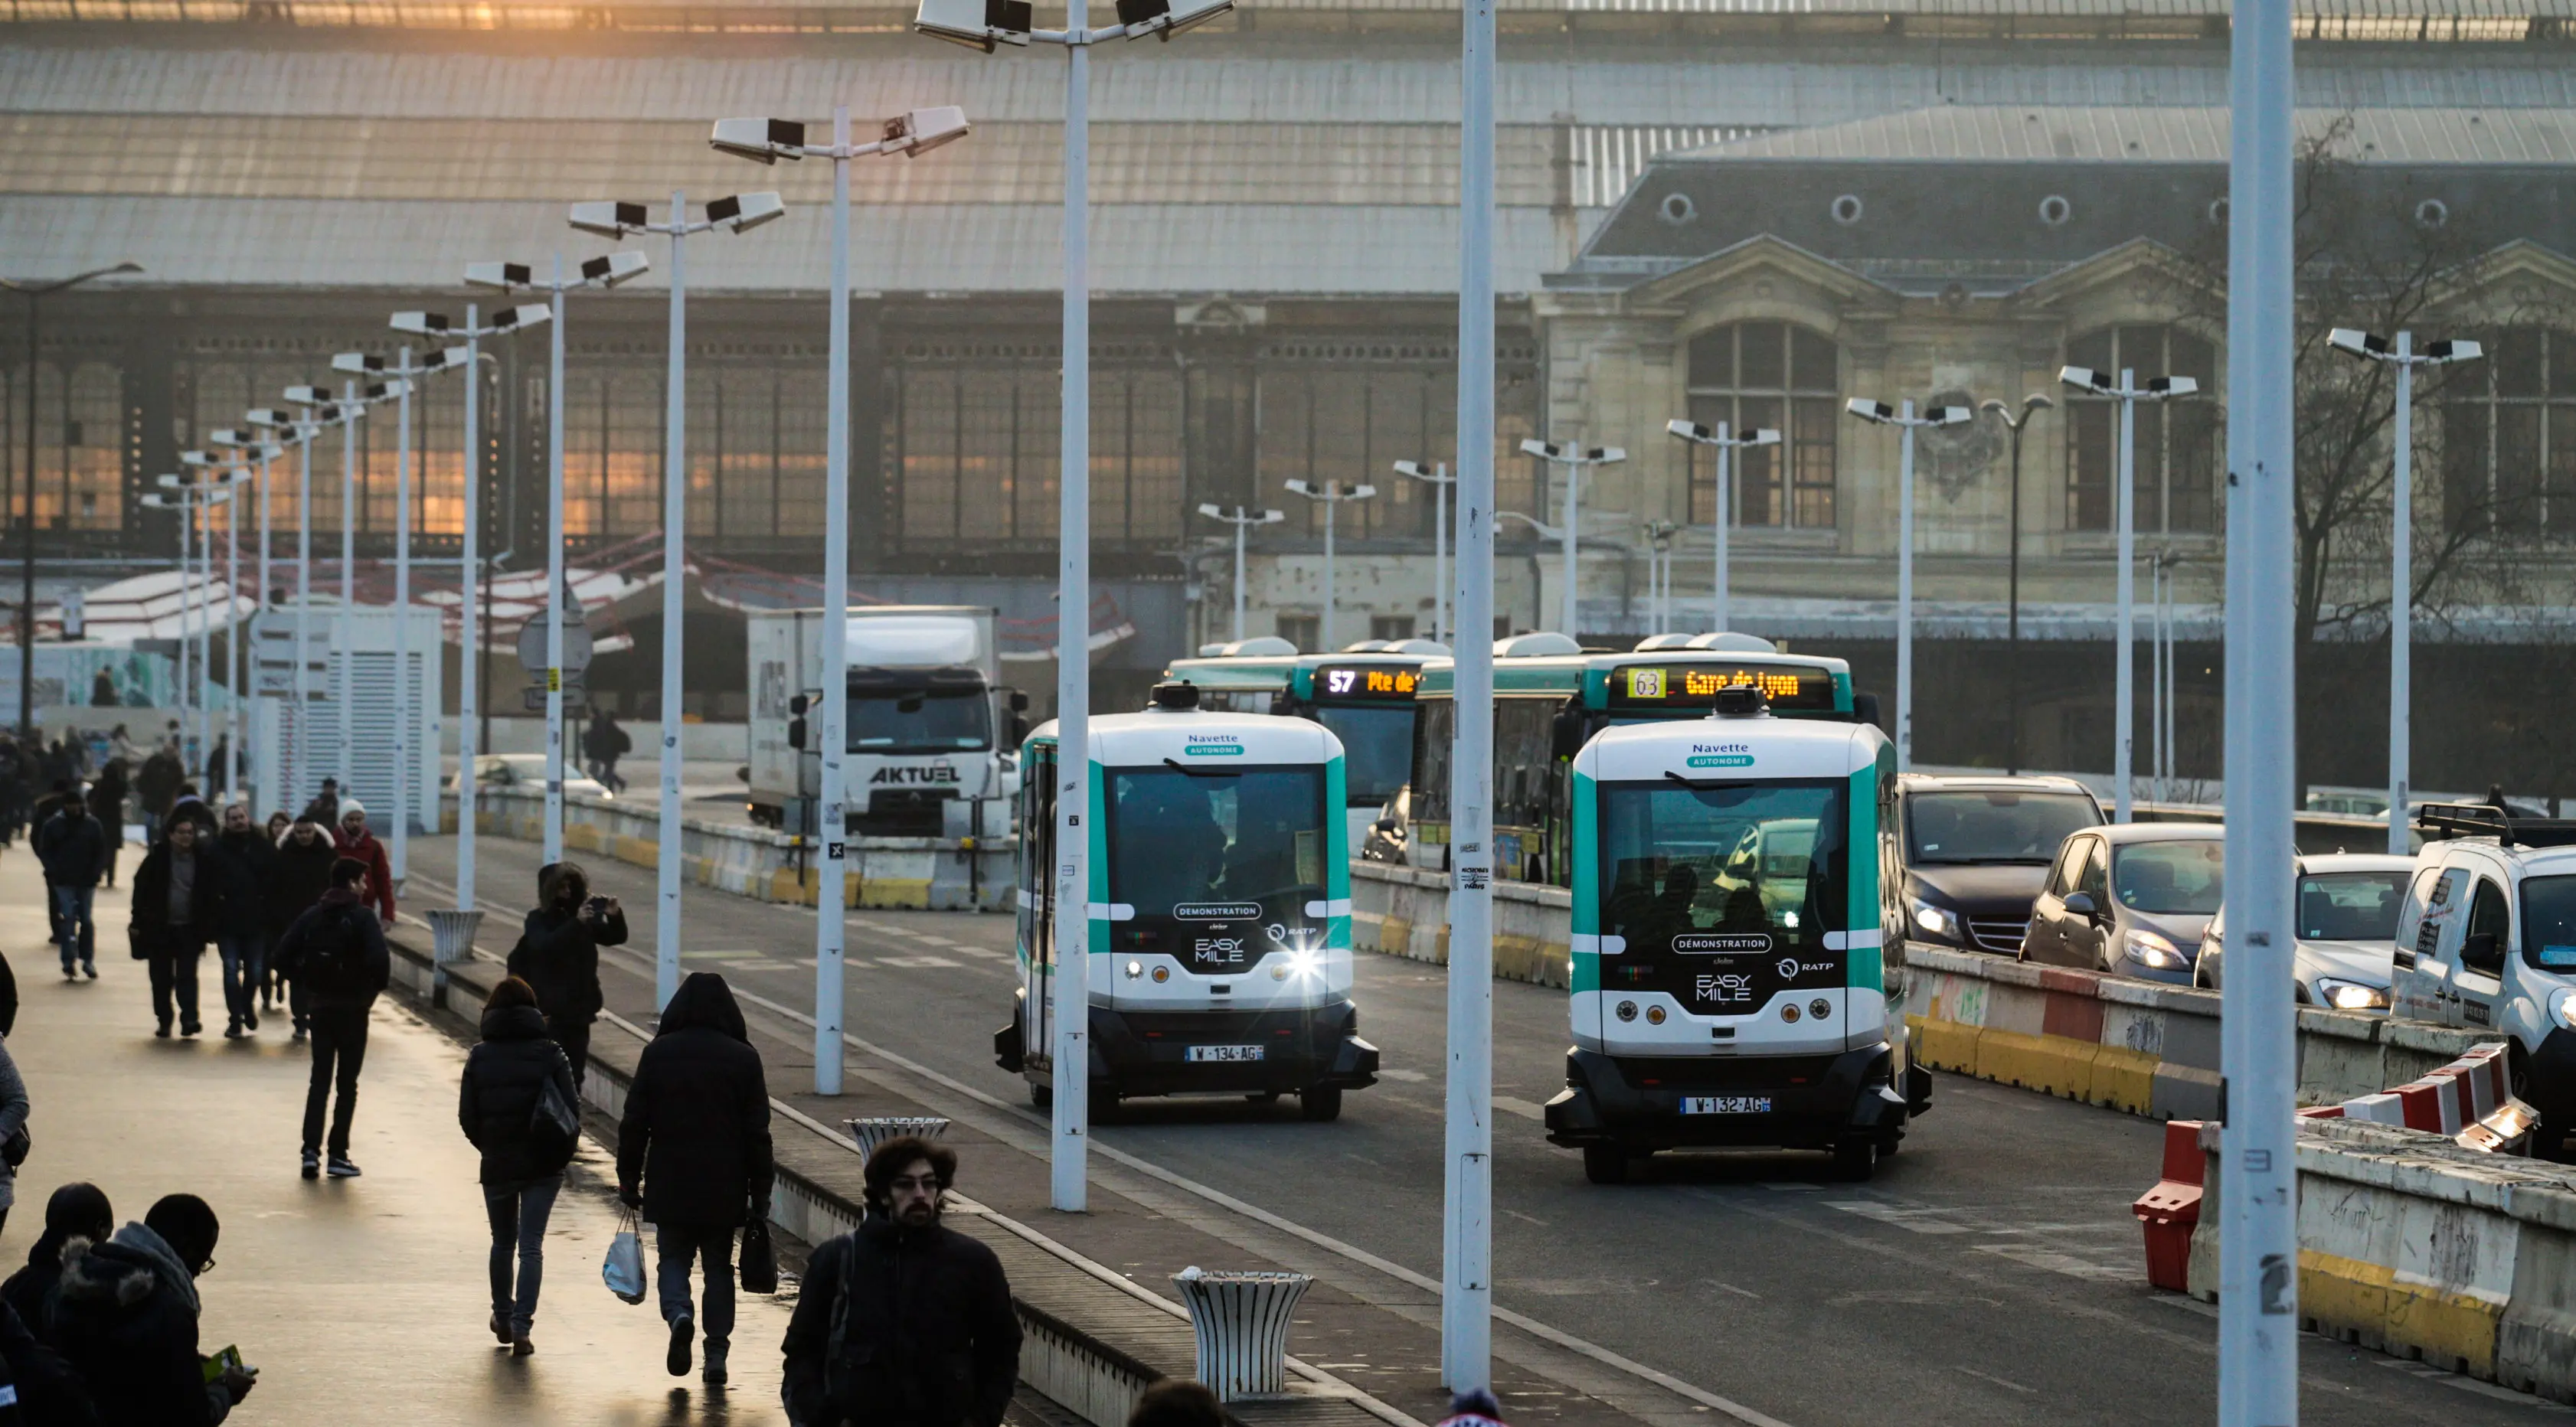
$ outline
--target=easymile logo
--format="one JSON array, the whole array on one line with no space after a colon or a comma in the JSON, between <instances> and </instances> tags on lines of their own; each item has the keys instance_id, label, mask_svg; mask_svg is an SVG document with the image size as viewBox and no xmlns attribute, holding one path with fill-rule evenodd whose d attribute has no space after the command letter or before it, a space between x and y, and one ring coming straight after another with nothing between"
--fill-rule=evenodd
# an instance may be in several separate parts
<instances>
[{"instance_id":1,"label":"easymile logo","mask_svg":"<svg viewBox=\"0 0 2576 1427\"><path fill-rule=\"evenodd\" d=\"M1694 992L1698 999L1723 1005L1750 1003L1754 998L1750 975L1743 973L1717 973L1697 976L1694 982Z\"/></svg>"},{"instance_id":2,"label":"easymile logo","mask_svg":"<svg viewBox=\"0 0 2576 1427\"><path fill-rule=\"evenodd\" d=\"M1772 949L1772 937L1767 933L1687 933L1673 937L1670 950L1680 954L1703 955L1735 953L1766 953Z\"/></svg>"},{"instance_id":3,"label":"easymile logo","mask_svg":"<svg viewBox=\"0 0 2576 1427\"><path fill-rule=\"evenodd\" d=\"M1237 937L1207 937L1196 939L1193 951L1195 961L1240 965L1245 959L1244 939Z\"/></svg>"},{"instance_id":4,"label":"easymile logo","mask_svg":"<svg viewBox=\"0 0 2576 1427\"><path fill-rule=\"evenodd\" d=\"M1258 918L1263 910L1258 904L1179 904L1173 907L1171 914L1175 919L1219 921Z\"/></svg>"}]
</instances>

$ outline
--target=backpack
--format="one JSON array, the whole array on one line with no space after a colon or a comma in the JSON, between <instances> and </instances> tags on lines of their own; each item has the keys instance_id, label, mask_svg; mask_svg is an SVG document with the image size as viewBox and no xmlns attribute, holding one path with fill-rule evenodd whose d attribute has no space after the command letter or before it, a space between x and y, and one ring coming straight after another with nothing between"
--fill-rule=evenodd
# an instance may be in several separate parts
<instances>
[{"instance_id":1,"label":"backpack","mask_svg":"<svg viewBox=\"0 0 2576 1427\"><path fill-rule=\"evenodd\" d=\"M312 989L325 992L339 992L354 988L362 977L364 952L360 938L349 924L350 913L372 915L365 907L354 904L336 909L336 914L318 922L306 935L294 976Z\"/></svg>"}]
</instances>

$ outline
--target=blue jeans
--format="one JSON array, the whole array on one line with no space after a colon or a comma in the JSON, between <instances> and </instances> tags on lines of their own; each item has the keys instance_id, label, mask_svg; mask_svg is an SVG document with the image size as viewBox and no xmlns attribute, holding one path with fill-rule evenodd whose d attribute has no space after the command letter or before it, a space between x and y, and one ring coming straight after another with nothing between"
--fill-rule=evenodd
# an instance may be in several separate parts
<instances>
[{"instance_id":1,"label":"blue jeans","mask_svg":"<svg viewBox=\"0 0 2576 1427\"><path fill-rule=\"evenodd\" d=\"M727 1347L735 1321L734 1273L731 1259L734 1230L728 1226L657 1225L659 1307L666 1323L691 1311L690 1276L693 1264L702 1266L704 1281L703 1313L697 1316L697 1325L711 1348Z\"/></svg>"},{"instance_id":2,"label":"blue jeans","mask_svg":"<svg viewBox=\"0 0 2576 1427\"><path fill-rule=\"evenodd\" d=\"M216 941L222 964L223 988L228 1017L238 1023L255 1019L257 992L265 962L266 938L262 933L221 935Z\"/></svg>"},{"instance_id":3,"label":"blue jeans","mask_svg":"<svg viewBox=\"0 0 2576 1427\"><path fill-rule=\"evenodd\" d=\"M50 888L62 968L68 973L76 963L94 965L95 930L92 916L95 886L54 884Z\"/></svg>"},{"instance_id":4,"label":"blue jeans","mask_svg":"<svg viewBox=\"0 0 2576 1427\"><path fill-rule=\"evenodd\" d=\"M505 1319L516 1336L525 1337L531 1329L541 1286L543 1267L543 1242L552 1208L563 1183L561 1174L537 1180L488 1183L483 1186L492 1241L488 1266L494 1315ZM512 1274L514 1255L518 1272L514 1296Z\"/></svg>"}]
</instances>

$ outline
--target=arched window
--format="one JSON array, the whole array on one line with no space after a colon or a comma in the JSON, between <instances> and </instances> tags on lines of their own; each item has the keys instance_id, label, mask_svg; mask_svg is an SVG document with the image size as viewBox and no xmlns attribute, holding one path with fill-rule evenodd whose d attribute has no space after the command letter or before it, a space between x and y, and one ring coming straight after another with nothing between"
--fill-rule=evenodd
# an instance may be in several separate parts
<instances>
[{"instance_id":1,"label":"arched window","mask_svg":"<svg viewBox=\"0 0 2576 1427\"><path fill-rule=\"evenodd\" d=\"M2533 328L2506 329L2488 344L2486 361L2438 370L2445 524L2466 534L2495 530L2523 537L2576 535L2576 335Z\"/></svg>"},{"instance_id":2,"label":"arched window","mask_svg":"<svg viewBox=\"0 0 2576 1427\"><path fill-rule=\"evenodd\" d=\"M1691 420L1713 429L1723 422L1735 433L1767 426L1782 431L1781 446L1736 451L1732 467L1734 525L1830 529L1836 523L1836 412L1840 386L1837 348L1829 336L1783 322L1745 322L1704 331L1690 340L1687 379ZM1689 448L1690 517L1694 524L1710 522L1716 508L1716 452L1695 446Z\"/></svg>"},{"instance_id":3,"label":"arched window","mask_svg":"<svg viewBox=\"0 0 2576 1427\"><path fill-rule=\"evenodd\" d=\"M2154 376L2185 375L2197 380L2202 395L2175 401L2137 404L2134 449L2135 529L2154 534L2212 531L2217 524L2217 416L2214 351L2209 341L2167 324L2105 328L2069 342L2067 363L2113 374L2127 368L2141 384ZM2080 531L2113 530L2119 402L2068 389L2061 393L2067 401L2067 529Z\"/></svg>"}]
</instances>

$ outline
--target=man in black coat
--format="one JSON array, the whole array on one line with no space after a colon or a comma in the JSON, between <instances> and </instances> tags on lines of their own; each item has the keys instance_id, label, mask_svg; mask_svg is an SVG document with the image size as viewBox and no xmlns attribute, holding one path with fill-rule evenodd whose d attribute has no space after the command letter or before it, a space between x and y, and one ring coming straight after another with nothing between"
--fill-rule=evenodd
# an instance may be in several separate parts
<instances>
[{"instance_id":1,"label":"man in black coat","mask_svg":"<svg viewBox=\"0 0 2576 1427\"><path fill-rule=\"evenodd\" d=\"M264 891L273 949L281 947L284 932L329 889L331 870L341 856L327 826L308 817L295 822L277 846L277 876ZM272 949L270 964L284 984L293 1028L292 1039L301 1043L310 1031L310 997L302 982L293 978Z\"/></svg>"},{"instance_id":2,"label":"man in black coat","mask_svg":"<svg viewBox=\"0 0 2576 1427\"><path fill-rule=\"evenodd\" d=\"M1001 1264L987 1246L940 1224L941 1196L954 1183L955 1152L919 1137L899 1137L878 1146L862 1169L869 1216L856 1232L832 1239L813 1252L785 1339L782 1395L790 1420L802 1427L839 1427L854 1420L882 1427L1000 1427L1016 1384L1021 1335Z\"/></svg>"},{"instance_id":3,"label":"man in black coat","mask_svg":"<svg viewBox=\"0 0 2576 1427\"><path fill-rule=\"evenodd\" d=\"M195 1195L173 1194L156 1203L141 1224L129 1223L105 1243L90 1245L66 1260L50 1330L53 1345L86 1382L102 1427L214 1427L252 1390L254 1375L231 1367L210 1381L204 1376L198 1354L200 1302L196 1280L211 1267L220 1226L212 1209Z\"/></svg>"},{"instance_id":4,"label":"man in black coat","mask_svg":"<svg viewBox=\"0 0 2576 1427\"><path fill-rule=\"evenodd\" d=\"M332 887L285 932L278 947L279 964L295 982L306 986L313 1064L302 1128L301 1174L306 1180L318 1177L325 1111L336 1079L338 1101L330 1122L328 1172L333 1179L357 1178L362 1172L349 1157L350 1136L372 1005L390 982L390 958L380 922L366 901L367 865L353 858L342 858L332 866Z\"/></svg>"},{"instance_id":5,"label":"man in black coat","mask_svg":"<svg viewBox=\"0 0 2576 1427\"><path fill-rule=\"evenodd\" d=\"M32 841L43 870L54 915L53 927L65 980L76 979L75 962L95 981L94 893L103 875L113 865L114 847L101 823L78 797L65 797L36 832Z\"/></svg>"},{"instance_id":6,"label":"man in black coat","mask_svg":"<svg viewBox=\"0 0 2576 1427\"><path fill-rule=\"evenodd\" d=\"M223 915L223 880L214 856L200 845L198 825L191 819L169 819L163 840L150 849L132 879L132 936L137 957L148 961L158 1037L171 1035L174 999L183 1036L199 1034L198 961Z\"/></svg>"},{"instance_id":7,"label":"man in black coat","mask_svg":"<svg viewBox=\"0 0 2576 1427\"><path fill-rule=\"evenodd\" d=\"M526 980L536 991L549 1036L564 1051L577 1085L584 1079L591 1028L605 1004L598 973L598 947L624 944L629 930L616 898L591 897L585 871L568 860L541 868L539 906L526 915L522 935L507 959L507 972Z\"/></svg>"},{"instance_id":8,"label":"man in black coat","mask_svg":"<svg viewBox=\"0 0 2576 1427\"><path fill-rule=\"evenodd\" d=\"M237 1039L258 1027L258 988L262 984L270 939L267 895L279 876L278 849L252 821L248 804L235 802L224 807L217 844L226 884L225 907L216 931L228 1018L227 1038Z\"/></svg>"},{"instance_id":9,"label":"man in black coat","mask_svg":"<svg viewBox=\"0 0 2576 1427\"><path fill-rule=\"evenodd\" d=\"M694 1321L688 1286L692 1261L702 1262L705 1280L705 1382L722 1385L734 1315L732 1235L751 1215L766 1220L772 1180L772 1147L764 1072L730 988L717 973L690 974L665 1008L655 1038L644 1050L627 1094L619 1131L618 1165L621 1199L657 1228L659 1304L671 1331L666 1366L674 1377L688 1373Z\"/></svg>"}]
</instances>

